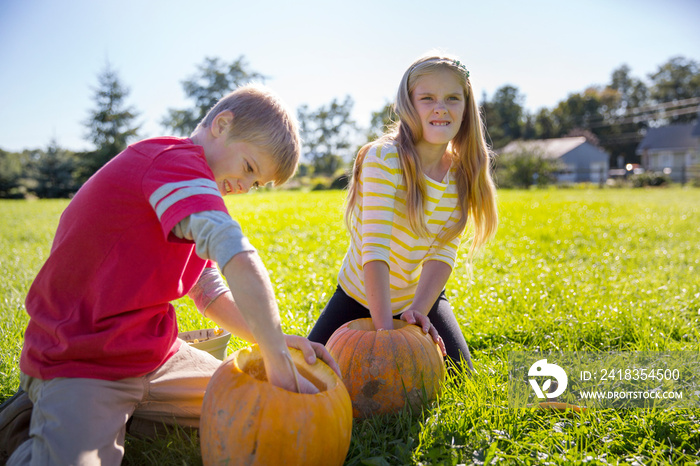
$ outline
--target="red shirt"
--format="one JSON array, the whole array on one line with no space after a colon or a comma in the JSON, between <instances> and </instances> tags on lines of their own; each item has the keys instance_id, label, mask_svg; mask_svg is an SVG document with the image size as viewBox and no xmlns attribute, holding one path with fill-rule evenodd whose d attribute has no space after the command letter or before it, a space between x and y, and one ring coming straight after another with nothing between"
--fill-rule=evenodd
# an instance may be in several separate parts
<instances>
[{"instance_id":1,"label":"red shirt","mask_svg":"<svg viewBox=\"0 0 700 466\"><path fill-rule=\"evenodd\" d=\"M197 281L207 262L196 255L194 243L181 240L169 233L177 223L192 213L207 210L227 211L201 147L193 144L189 139L159 138L142 141L130 146L107 164L85 183L62 214L49 257L30 288L25 303L30 317L20 363L21 370L28 375L45 380L57 377L81 377L113 380L144 375L156 369L178 350L176 313L170 302L184 296Z\"/></svg>"}]
</instances>

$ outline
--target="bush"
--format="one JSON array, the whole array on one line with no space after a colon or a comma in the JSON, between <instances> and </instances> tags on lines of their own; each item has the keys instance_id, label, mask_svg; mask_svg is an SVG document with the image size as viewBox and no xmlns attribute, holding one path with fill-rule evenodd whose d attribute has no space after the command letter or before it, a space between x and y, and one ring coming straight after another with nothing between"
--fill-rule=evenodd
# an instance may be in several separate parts
<instances>
[{"instance_id":1,"label":"bush","mask_svg":"<svg viewBox=\"0 0 700 466\"><path fill-rule=\"evenodd\" d=\"M318 176L316 177L315 177L310 180L311 190L314 191L324 190L329 189L329 180L324 177Z\"/></svg>"},{"instance_id":2,"label":"bush","mask_svg":"<svg viewBox=\"0 0 700 466\"><path fill-rule=\"evenodd\" d=\"M499 188L528 188L532 186L544 187L557 182L556 173L560 171L561 167L558 161L546 158L544 154L539 151L522 148L514 152L500 154L496 161L495 178Z\"/></svg>"},{"instance_id":3,"label":"bush","mask_svg":"<svg viewBox=\"0 0 700 466\"><path fill-rule=\"evenodd\" d=\"M672 182L670 176L663 173L657 172L644 172L646 173L635 174L630 177L630 181L633 187L637 188L646 187L659 187L668 185Z\"/></svg>"}]
</instances>

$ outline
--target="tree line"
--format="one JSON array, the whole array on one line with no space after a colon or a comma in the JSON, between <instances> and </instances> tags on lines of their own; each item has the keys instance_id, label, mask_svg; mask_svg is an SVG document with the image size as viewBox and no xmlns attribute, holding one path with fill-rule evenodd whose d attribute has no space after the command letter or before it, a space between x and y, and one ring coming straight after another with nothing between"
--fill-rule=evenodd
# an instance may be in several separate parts
<instances>
[{"instance_id":1,"label":"tree line","mask_svg":"<svg viewBox=\"0 0 700 466\"><path fill-rule=\"evenodd\" d=\"M612 72L609 83L591 86L579 92L573 92L551 109L543 108L531 113L523 107L525 97L514 84L502 86L490 98L484 93L480 103L486 124L490 144L496 151L512 140L544 139L568 136L585 136L589 142L611 154L610 167L638 162L635 151L647 128L661 125L694 121L700 110L700 63L683 57L673 57L644 79L633 76L629 67L623 64ZM61 148L54 140L45 148L12 153L0 149L0 197L25 197L29 195L44 198L69 197L98 169L139 137L138 111L127 103L129 90L109 64L99 73L97 86L92 89L94 106L83 123L94 149L86 152L74 152ZM369 128L360 128L351 116L354 103L350 95L314 109L304 105L296 110L304 143L304 158L296 178L316 176L341 179L359 145L377 138L396 119L389 102L372 114ZM252 81L265 82L266 76L250 68L242 55L231 62L209 57L200 64L194 74L181 83L191 106L180 109L168 109L160 123L169 134L187 136L219 98L241 85Z\"/></svg>"}]
</instances>

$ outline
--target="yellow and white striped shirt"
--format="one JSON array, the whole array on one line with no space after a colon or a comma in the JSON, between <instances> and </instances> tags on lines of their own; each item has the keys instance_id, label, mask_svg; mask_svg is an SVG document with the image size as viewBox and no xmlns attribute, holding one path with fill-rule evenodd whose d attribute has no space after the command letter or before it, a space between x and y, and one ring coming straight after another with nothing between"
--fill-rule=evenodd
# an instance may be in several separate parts
<instances>
[{"instance_id":1,"label":"yellow and white striped shirt","mask_svg":"<svg viewBox=\"0 0 700 466\"><path fill-rule=\"evenodd\" d=\"M460 241L458 237L441 246L437 240L438 234L456 223L461 216L453 167L442 182L437 182L424 175L427 191L427 197L424 202L425 216L430 236L425 239L412 231L408 222L405 199L406 191L396 147L392 145L371 147L363 162L358 191L358 199L350 220L351 242L338 276L339 285L348 295L368 308L365 290L363 266L370 261L381 260L388 264L390 271L390 293L393 315L403 312L412 303L420 276L423 263L429 260L442 261L453 267Z\"/></svg>"}]
</instances>

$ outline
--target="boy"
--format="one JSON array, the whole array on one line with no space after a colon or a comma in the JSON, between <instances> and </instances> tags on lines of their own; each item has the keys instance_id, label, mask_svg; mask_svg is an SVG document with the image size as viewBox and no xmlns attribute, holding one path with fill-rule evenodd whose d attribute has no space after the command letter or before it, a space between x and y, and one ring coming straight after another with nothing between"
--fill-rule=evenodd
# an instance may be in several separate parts
<instances>
[{"instance_id":1,"label":"boy","mask_svg":"<svg viewBox=\"0 0 700 466\"><path fill-rule=\"evenodd\" d=\"M21 358L21 386L34 404L31 417L30 438L19 446L7 464L86 464L90 463L119 464L122 459L126 422L157 421L197 427L205 386L220 361L177 340L176 314L170 302L189 293L200 312L236 336L259 343L270 382L285 389L313 393L318 390L295 371L286 346L300 348L312 364L318 356L339 371L324 347L297 336L283 335L273 289L263 263L225 207L223 195L247 192L251 187L272 182L281 184L294 174L300 153L300 142L295 121L277 98L263 87L245 86L224 97L209 112L190 138L152 138L132 145L102 168L81 188L62 215L49 257L29 290L25 306L30 317ZM228 282L228 288L212 264L217 262ZM4 409L9 413L22 403L16 400Z\"/></svg>"}]
</instances>

